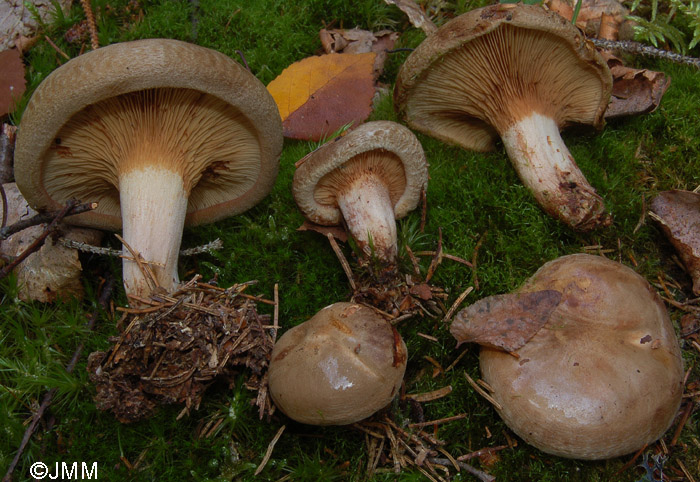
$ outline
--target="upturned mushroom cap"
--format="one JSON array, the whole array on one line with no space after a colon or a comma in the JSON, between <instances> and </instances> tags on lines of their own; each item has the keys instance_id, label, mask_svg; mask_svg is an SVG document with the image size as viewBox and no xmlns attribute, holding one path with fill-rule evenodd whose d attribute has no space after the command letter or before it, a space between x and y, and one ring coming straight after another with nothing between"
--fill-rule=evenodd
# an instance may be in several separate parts
<instances>
[{"instance_id":1,"label":"upturned mushroom cap","mask_svg":"<svg viewBox=\"0 0 700 482\"><path fill-rule=\"evenodd\" d=\"M396 220L404 217L418 205L421 191L427 187L428 177L428 165L421 144L410 130L399 124L388 121L374 121L362 124L341 137L328 142L306 156L295 171L292 188L296 203L307 219L320 225L336 225L341 223L342 215L337 203L337 194L369 170L380 176L388 186Z\"/></svg>"},{"instance_id":2,"label":"upturned mushroom cap","mask_svg":"<svg viewBox=\"0 0 700 482\"><path fill-rule=\"evenodd\" d=\"M398 75L394 94L396 110L411 127L429 135L465 148L480 151L492 149L499 136L520 179L547 213L577 230L586 231L609 225L611 221L602 199L588 182L561 138L560 129L572 123L588 123L600 128L611 91L612 77L605 62L579 30L562 17L539 6L519 4L499 4L471 11L447 23L427 39L409 56Z\"/></svg>"},{"instance_id":3,"label":"upturned mushroom cap","mask_svg":"<svg viewBox=\"0 0 700 482\"><path fill-rule=\"evenodd\" d=\"M312 222L323 225L336 225L344 221L348 230L366 255L374 254L390 266L394 264L398 252L396 221L416 207L428 180L428 167L421 144L410 130L399 124L388 121L376 121L364 124L346 134L325 144L302 159L296 169L292 186L294 197L303 214Z\"/></svg>"},{"instance_id":4,"label":"upturned mushroom cap","mask_svg":"<svg viewBox=\"0 0 700 482\"><path fill-rule=\"evenodd\" d=\"M15 153L15 172L17 183L30 205L39 210L57 209L70 198L99 203L97 210L69 218L71 223L117 231L121 227L118 176L140 167L140 159L146 158L153 164L166 167L182 175L184 187L189 193L185 223L191 225L209 222L241 212L253 206L269 193L276 178L282 145L281 122L276 105L261 82L230 58L216 51L180 41L165 39L148 39L107 46L74 58L51 73L35 91L22 117Z\"/></svg>"},{"instance_id":5,"label":"upturned mushroom cap","mask_svg":"<svg viewBox=\"0 0 700 482\"><path fill-rule=\"evenodd\" d=\"M407 350L403 341L393 326L368 307L345 302L339 302L324 308L307 321L287 331L277 342L273 350L269 367L269 392L276 406L289 417L299 422L316 425L345 425L364 419L386 406L398 392L406 368Z\"/></svg>"},{"instance_id":6,"label":"upturned mushroom cap","mask_svg":"<svg viewBox=\"0 0 700 482\"><path fill-rule=\"evenodd\" d=\"M123 262L124 285L128 295L135 297L149 296L157 286L171 292L178 285L177 260L183 228L239 213L255 205L270 191L276 178L282 143L282 125L276 105L262 83L233 60L213 50L175 40L151 39L111 45L79 56L53 71L36 90L23 115L15 152L15 173L17 185L35 210L55 210L70 198L99 203L96 210L69 218L73 224L123 231L126 256ZM147 268L136 256L149 263Z\"/></svg>"},{"instance_id":7,"label":"upturned mushroom cap","mask_svg":"<svg viewBox=\"0 0 700 482\"><path fill-rule=\"evenodd\" d=\"M612 87L612 77L604 60L579 30L564 18L537 5L513 4L497 4L468 12L443 25L436 33L426 38L407 59L398 75L394 95L396 109L411 127L439 139L471 150L484 151L493 149L495 141L515 122L535 112L553 118L560 129L572 123L583 123L601 127Z\"/></svg>"},{"instance_id":8,"label":"upturned mushroom cap","mask_svg":"<svg viewBox=\"0 0 700 482\"><path fill-rule=\"evenodd\" d=\"M578 254L559 258L544 265L518 291L556 290L562 293L562 300L544 327L513 355L490 348L482 349L480 359L483 378L494 390L492 396L503 407L499 412L505 423L527 442L546 452L565 457L584 459L610 458L633 452L657 439L668 429L680 405L684 375L679 345L666 309L658 296L643 278L625 266L598 256Z\"/></svg>"}]
</instances>

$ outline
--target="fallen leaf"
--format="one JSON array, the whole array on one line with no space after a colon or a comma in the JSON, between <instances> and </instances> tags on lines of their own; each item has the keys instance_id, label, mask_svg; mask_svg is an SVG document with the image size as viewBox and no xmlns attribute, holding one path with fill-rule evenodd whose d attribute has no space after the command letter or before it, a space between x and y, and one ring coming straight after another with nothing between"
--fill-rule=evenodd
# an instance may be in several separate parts
<instances>
[{"instance_id":1,"label":"fallen leaf","mask_svg":"<svg viewBox=\"0 0 700 482\"><path fill-rule=\"evenodd\" d=\"M325 236L330 233L333 237L342 242L346 242L348 238L348 233L340 226L325 226L313 223L307 220L305 220L303 224L296 231L311 231L319 233Z\"/></svg>"},{"instance_id":2,"label":"fallen leaf","mask_svg":"<svg viewBox=\"0 0 700 482\"><path fill-rule=\"evenodd\" d=\"M525 345L540 329L548 320L550 316L561 300L561 292L554 290L545 290L528 293L517 293L491 296L480 300L460 311L455 317L450 327L450 331L460 344L464 342L473 342L485 346L512 352Z\"/></svg>"},{"instance_id":3,"label":"fallen leaf","mask_svg":"<svg viewBox=\"0 0 700 482\"><path fill-rule=\"evenodd\" d=\"M278 106L283 123L284 136L292 138L317 141L350 123L358 124L365 120L371 112L375 86L375 79L373 69L376 54L371 52L360 54L329 54L307 58L293 64L286 69L268 85L268 89Z\"/></svg>"},{"instance_id":4,"label":"fallen leaf","mask_svg":"<svg viewBox=\"0 0 700 482\"><path fill-rule=\"evenodd\" d=\"M331 30L323 29L318 33L324 50L327 54L334 53L348 53L352 54L373 52L377 55L375 59L374 66L375 77L379 77L382 73L387 56L387 50L392 50L399 36L397 32L386 30L374 33L356 28L351 30L343 29L335 29Z\"/></svg>"},{"instance_id":5,"label":"fallen leaf","mask_svg":"<svg viewBox=\"0 0 700 482\"><path fill-rule=\"evenodd\" d=\"M627 40L632 39L633 33L632 22L626 18L631 12L617 0L583 0L575 25L585 31L587 35L612 40L622 39ZM547 0L544 4L550 9L570 21L573 17L575 0Z\"/></svg>"},{"instance_id":6,"label":"fallen leaf","mask_svg":"<svg viewBox=\"0 0 700 482\"><path fill-rule=\"evenodd\" d=\"M634 69L623 65L621 60L611 54L603 52L603 56L607 62L613 77L613 84L611 98L605 114L606 119L630 115L644 114L654 111L659 105L663 96L670 85L671 79L662 72L658 72L645 69Z\"/></svg>"},{"instance_id":7,"label":"fallen leaf","mask_svg":"<svg viewBox=\"0 0 700 482\"><path fill-rule=\"evenodd\" d=\"M0 118L13 111L17 103L25 92L25 72L24 67L19 50L15 48L0 52Z\"/></svg>"},{"instance_id":8,"label":"fallen leaf","mask_svg":"<svg viewBox=\"0 0 700 482\"><path fill-rule=\"evenodd\" d=\"M407 15L411 24L415 27L423 30L426 35L430 35L437 31L437 27L417 3L412 0L384 0L389 5L394 5Z\"/></svg>"},{"instance_id":9,"label":"fallen leaf","mask_svg":"<svg viewBox=\"0 0 700 482\"><path fill-rule=\"evenodd\" d=\"M688 191L671 190L659 193L651 202L651 209L653 219L659 223L664 233L679 254L687 270L693 281L693 291L696 295L700 295L700 232L697 228L700 223L700 194Z\"/></svg>"},{"instance_id":10,"label":"fallen leaf","mask_svg":"<svg viewBox=\"0 0 700 482\"><path fill-rule=\"evenodd\" d=\"M4 184L10 182L14 179L13 169L14 157L14 151L17 127L12 125L3 123L0 127L0 184Z\"/></svg>"}]
</instances>

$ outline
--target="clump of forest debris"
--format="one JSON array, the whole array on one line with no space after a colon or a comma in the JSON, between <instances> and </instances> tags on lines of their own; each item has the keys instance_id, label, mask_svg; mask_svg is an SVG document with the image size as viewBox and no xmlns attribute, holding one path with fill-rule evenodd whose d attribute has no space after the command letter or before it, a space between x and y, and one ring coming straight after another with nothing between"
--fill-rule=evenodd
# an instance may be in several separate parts
<instances>
[{"instance_id":1,"label":"clump of forest debris","mask_svg":"<svg viewBox=\"0 0 700 482\"><path fill-rule=\"evenodd\" d=\"M258 314L256 302L275 303L243 292L255 282L236 284L227 289L199 281L198 276L170 295L154 294L138 308L120 308L126 313L119 325L124 327L120 335L109 338L113 345L107 352L95 352L90 355L87 368L97 391L95 399L97 407L102 410L111 410L121 423L131 423L151 416L159 405L181 403L185 405L178 418L198 408L205 390L217 380L233 385L235 377L244 366L251 373L245 387L257 391L256 403L261 418L273 411L267 395L266 372L276 333L275 327L270 325L270 316Z\"/></svg>"}]
</instances>

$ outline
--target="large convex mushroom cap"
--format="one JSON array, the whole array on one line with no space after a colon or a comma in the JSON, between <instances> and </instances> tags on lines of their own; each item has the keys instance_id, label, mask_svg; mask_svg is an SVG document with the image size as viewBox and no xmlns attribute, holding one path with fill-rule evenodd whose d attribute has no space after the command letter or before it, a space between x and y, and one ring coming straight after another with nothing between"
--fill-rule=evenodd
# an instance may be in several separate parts
<instances>
[{"instance_id":1,"label":"large convex mushroom cap","mask_svg":"<svg viewBox=\"0 0 700 482\"><path fill-rule=\"evenodd\" d=\"M399 73L394 93L396 109L411 127L441 140L479 151L491 150L500 136L518 174L545 211L576 229L587 230L609 222L602 200L586 180L561 139L559 129L573 123L591 124L600 128L611 92L612 78L605 62L579 30L563 18L538 6L499 4L468 12L447 23L421 43L408 58Z\"/></svg>"},{"instance_id":2,"label":"large convex mushroom cap","mask_svg":"<svg viewBox=\"0 0 700 482\"><path fill-rule=\"evenodd\" d=\"M407 360L407 349L396 329L373 310L365 306L344 302L339 302L324 308L310 319L286 332L278 341L273 350L269 367L269 392L276 406L289 417L303 423L318 425L340 425L353 423L368 417L386 406L397 393L402 382Z\"/></svg>"},{"instance_id":3,"label":"large convex mushroom cap","mask_svg":"<svg viewBox=\"0 0 700 482\"><path fill-rule=\"evenodd\" d=\"M15 172L18 185L30 205L39 210L55 210L70 198L99 203L97 210L69 218L75 224L114 230L123 229L125 241L152 264L157 283L170 291L177 283L177 258L183 226L209 222L244 211L267 195L275 182L282 145L282 127L277 107L262 83L229 57L213 50L175 40L151 39L111 45L79 56L53 71L35 91L22 117L15 154ZM130 294L147 295L152 288L133 261L124 261L125 287Z\"/></svg>"},{"instance_id":4,"label":"large convex mushroom cap","mask_svg":"<svg viewBox=\"0 0 700 482\"><path fill-rule=\"evenodd\" d=\"M428 166L421 144L410 130L399 124L388 121L376 121L363 124L343 136L330 141L306 156L297 167L293 181L293 193L297 204L307 219L320 225L339 225L342 221L367 254L373 246L379 258L391 263L396 258L397 248L396 219L400 219L416 208L423 190L427 189L428 175Z\"/></svg>"},{"instance_id":5,"label":"large convex mushroom cap","mask_svg":"<svg viewBox=\"0 0 700 482\"><path fill-rule=\"evenodd\" d=\"M598 256L580 254L562 257L545 264L518 290L525 293L553 289L562 293L561 301L544 326L514 355L490 348L482 348L480 359L483 378L494 390L492 396L503 407L499 412L506 424L527 442L546 452L565 457L584 459L604 459L631 453L656 440L669 428L680 405L684 375L679 345L667 311L659 297L645 280L630 268Z\"/></svg>"}]
</instances>

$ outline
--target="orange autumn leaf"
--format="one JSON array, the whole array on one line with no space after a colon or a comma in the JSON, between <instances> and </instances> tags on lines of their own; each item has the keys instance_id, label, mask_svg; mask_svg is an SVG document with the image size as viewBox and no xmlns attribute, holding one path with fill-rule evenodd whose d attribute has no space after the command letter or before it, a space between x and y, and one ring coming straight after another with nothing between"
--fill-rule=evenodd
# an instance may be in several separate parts
<instances>
[{"instance_id":1,"label":"orange autumn leaf","mask_svg":"<svg viewBox=\"0 0 700 482\"><path fill-rule=\"evenodd\" d=\"M359 54L329 54L307 58L293 64L287 68L267 86L277 105L283 122L284 136L293 138L316 141L333 133L348 123L358 124L366 119L371 112L373 94L375 93L373 67L376 54L371 52Z\"/></svg>"}]
</instances>

